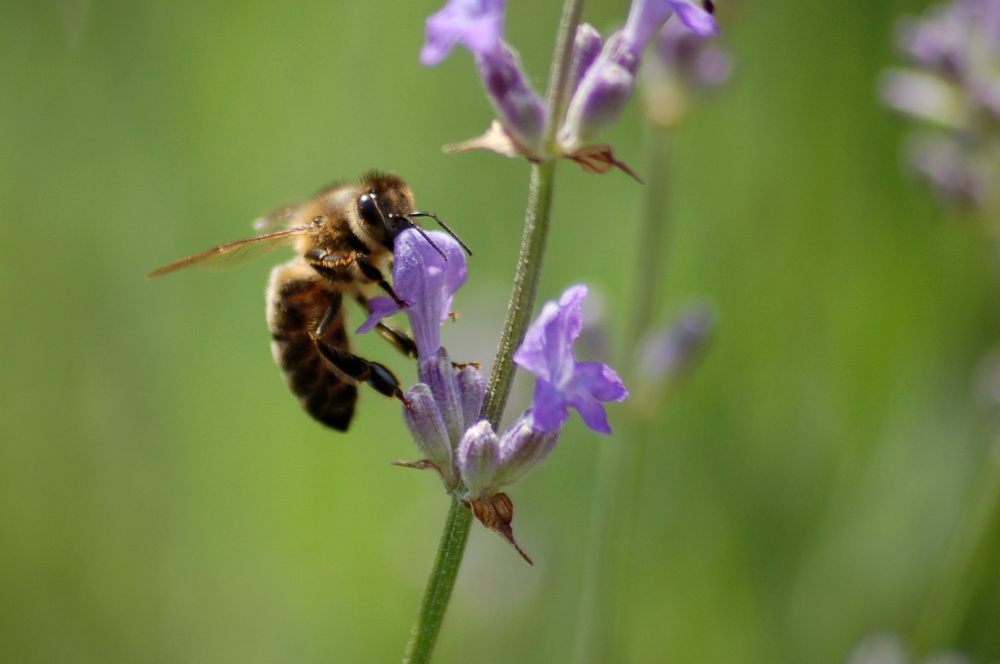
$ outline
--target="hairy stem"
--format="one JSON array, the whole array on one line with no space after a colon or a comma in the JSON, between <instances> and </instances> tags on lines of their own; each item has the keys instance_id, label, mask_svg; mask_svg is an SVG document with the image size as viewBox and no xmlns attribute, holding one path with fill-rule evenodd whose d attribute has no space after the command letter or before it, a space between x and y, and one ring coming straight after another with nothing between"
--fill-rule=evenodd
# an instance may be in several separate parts
<instances>
[{"instance_id":1,"label":"hairy stem","mask_svg":"<svg viewBox=\"0 0 1000 664\"><path fill-rule=\"evenodd\" d=\"M472 519L472 512L458 500L453 498L426 590L404 659L405 664L424 664L430 661L459 570L467 541Z\"/></svg>"}]
</instances>

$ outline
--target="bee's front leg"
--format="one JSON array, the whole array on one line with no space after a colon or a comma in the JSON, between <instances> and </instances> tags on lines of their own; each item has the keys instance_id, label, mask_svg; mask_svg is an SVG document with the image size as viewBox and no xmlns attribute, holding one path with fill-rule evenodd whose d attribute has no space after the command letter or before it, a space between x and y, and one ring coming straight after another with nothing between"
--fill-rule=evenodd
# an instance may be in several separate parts
<instances>
[{"instance_id":1,"label":"bee's front leg","mask_svg":"<svg viewBox=\"0 0 1000 664\"><path fill-rule=\"evenodd\" d=\"M360 254L356 254L355 263L365 276L370 280L375 283L393 299L397 306L401 308L407 308L410 304L402 299L396 294L391 285L387 282L379 269L371 263L367 256Z\"/></svg>"}]
</instances>

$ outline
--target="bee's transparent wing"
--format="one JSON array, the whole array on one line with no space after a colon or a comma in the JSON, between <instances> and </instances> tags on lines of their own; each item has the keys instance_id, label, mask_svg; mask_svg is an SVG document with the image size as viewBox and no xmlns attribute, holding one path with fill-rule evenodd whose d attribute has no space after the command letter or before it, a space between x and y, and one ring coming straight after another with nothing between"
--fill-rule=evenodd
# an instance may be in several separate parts
<instances>
[{"instance_id":1,"label":"bee's transparent wing","mask_svg":"<svg viewBox=\"0 0 1000 664\"><path fill-rule=\"evenodd\" d=\"M266 233L288 227L290 223L302 206L302 201L276 208L267 214L258 218L252 223L255 230L262 233Z\"/></svg>"},{"instance_id":2,"label":"bee's transparent wing","mask_svg":"<svg viewBox=\"0 0 1000 664\"><path fill-rule=\"evenodd\" d=\"M289 244L308 230L308 225L274 232L221 245L178 260L163 266L149 273L146 278L156 278L189 267L196 267L210 269L225 269L233 267L260 256L278 247Z\"/></svg>"}]
</instances>

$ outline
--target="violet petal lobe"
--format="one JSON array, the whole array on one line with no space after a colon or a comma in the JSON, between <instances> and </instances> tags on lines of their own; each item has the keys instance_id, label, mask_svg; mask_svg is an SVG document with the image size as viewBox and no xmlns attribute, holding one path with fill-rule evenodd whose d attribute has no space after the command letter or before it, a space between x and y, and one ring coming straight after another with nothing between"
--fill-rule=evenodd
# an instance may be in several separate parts
<instances>
[{"instance_id":1,"label":"violet petal lobe","mask_svg":"<svg viewBox=\"0 0 1000 664\"><path fill-rule=\"evenodd\" d=\"M582 328L582 302L587 293L587 286L578 285L569 288L563 293L558 302L547 302L536 319L527 330L523 341L513 357L515 363L542 379L554 384L561 384L570 379L575 358L573 343L579 335Z\"/></svg>"},{"instance_id":2,"label":"violet petal lobe","mask_svg":"<svg viewBox=\"0 0 1000 664\"><path fill-rule=\"evenodd\" d=\"M629 395L618 374L606 364L594 362L576 362L573 345L582 328L582 301L587 292L586 286L573 286L566 290L557 302L549 302L544 305L538 318L528 329L524 342L514 355L514 362L538 376L533 401L532 415L535 427L546 432L557 432L568 417L568 407L576 408L589 428L600 433L611 433L602 402L624 400Z\"/></svg>"},{"instance_id":3,"label":"violet petal lobe","mask_svg":"<svg viewBox=\"0 0 1000 664\"><path fill-rule=\"evenodd\" d=\"M719 28L712 14L701 6L695 3L685 2L682 0L676 0L670 3L677 14L678 18L695 34L703 37L713 35L719 33Z\"/></svg>"},{"instance_id":4,"label":"violet petal lobe","mask_svg":"<svg viewBox=\"0 0 1000 664\"><path fill-rule=\"evenodd\" d=\"M404 311L409 318L419 356L424 359L434 356L440 346L440 324L448 315L454 293L465 281L467 274L467 264L464 252L456 240L446 233L433 231L422 234L414 229L406 229L395 239L394 254L393 289L399 297L410 305ZM400 310L377 296L369 301L373 313L362 326L361 331L371 330L381 317ZM445 253L447 260L439 253L438 248Z\"/></svg>"},{"instance_id":5,"label":"violet petal lobe","mask_svg":"<svg viewBox=\"0 0 1000 664\"><path fill-rule=\"evenodd\" d=\"M548 432L557 432L569 416L567 399L561 391L550 383L539 377L536 386L533 399L534 422L540 430Z\"/></svg>"},{"instance_id":6,"label":"violet petal lobe","mask_svg":"<svg viewBox=\"0 0 1000 664\"><path fill-rule=\"evenodd\" d=\"M502 34L504 6L503 0L450 0L443 8L428 18L426 22L426 41L421 51L420 60L426 66L436 65L447 57L456 44L461 44L476 55L492 52L500 45Z\"/></svg>"},{"instance_id":7,"label":"violet petal lobe","mask_svg":"<svg viewBox=\"0 0 1000 664\"><path fill-rule=\"evenodd\" d=\"M398 305L392 298L381 296L368 299L368 303L370 310L370 314L362 325L357 329L356 334L366 333L372 329L384 318L393 315L402 309Z\"/></svg>"},{"instance_id":8,"label":"violet petal lobe","mask_svg":"<svg viewBox=\"0 0 1000 664\"><path fill-rule=\"evenodd\" d=\"M594 399L601 402L620 402L630 396L618 374L607 364L596 362L578 362L576 366L569 390L575 393L586 393Z\"/></svg>"}]
</instances>

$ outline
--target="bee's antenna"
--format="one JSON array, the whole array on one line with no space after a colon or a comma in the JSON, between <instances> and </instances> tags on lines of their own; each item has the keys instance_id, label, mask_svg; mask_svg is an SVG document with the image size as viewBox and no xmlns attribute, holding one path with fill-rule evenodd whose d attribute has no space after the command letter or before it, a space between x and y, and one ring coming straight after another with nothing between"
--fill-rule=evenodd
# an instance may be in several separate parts
<instances>
[{"instance_id":1,"label":"bee's antenna","mask_svg":"<svg viewBox=\"0 0 1000 664\"><path fill-rule=\"evenodd\" d=\"M470 256L472 255L472 251L457 235L450 227L433 213L418 211L410 213L409 217L429 217L435 220L452 238L456 240L465 252Z\"/></svg>"},{"instance_id":2,"label":"bee's antenna","mask_svg":"<svg viewBox=\"0 0 1000 664\"><path fill-rule=\"evenodd\" d=\"M412 221L407 218L410 223L410 227L416 230L442 257L446 261L448 260L447 256L443 250L435 243L433 241L422 228L413 223Z\"/></svg>"}]
</instances>

